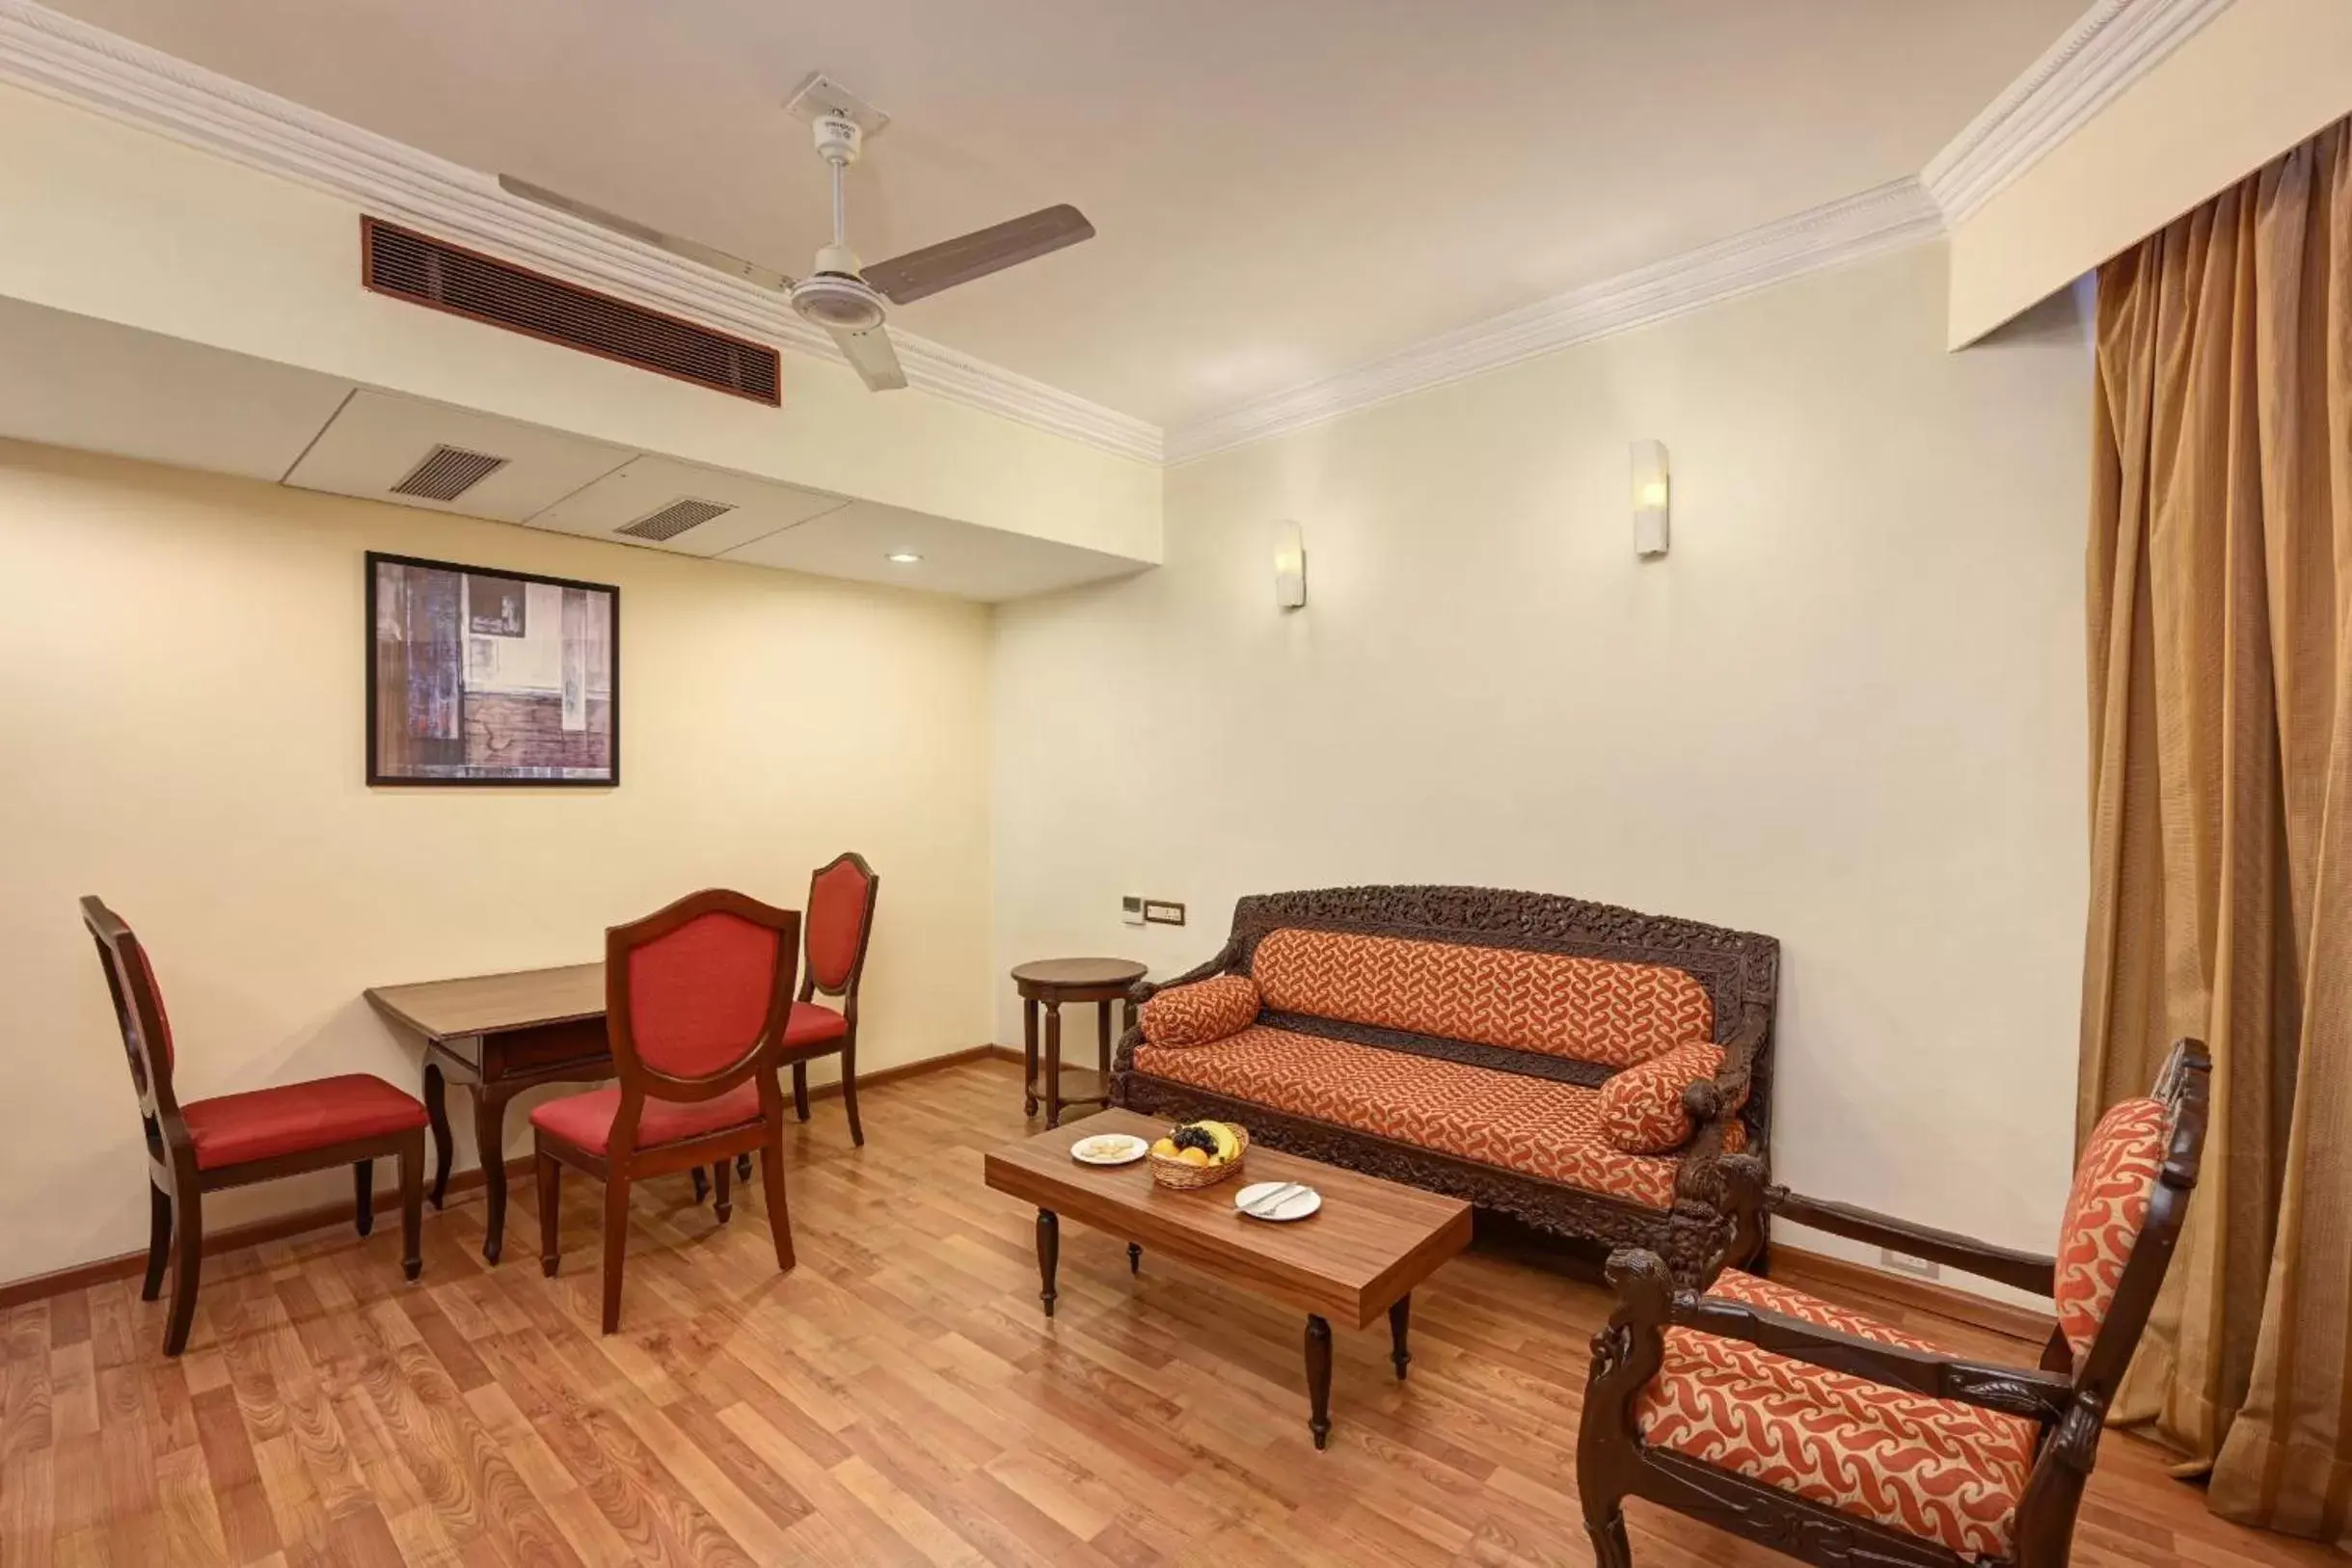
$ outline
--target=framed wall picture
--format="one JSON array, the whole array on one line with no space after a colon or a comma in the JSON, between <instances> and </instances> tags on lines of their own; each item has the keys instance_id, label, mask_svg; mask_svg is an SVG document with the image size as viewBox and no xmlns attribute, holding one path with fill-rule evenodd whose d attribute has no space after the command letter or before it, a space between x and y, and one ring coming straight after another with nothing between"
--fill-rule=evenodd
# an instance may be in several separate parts
<instances>
[{"instance_id":1,"label":"framed wall picture","mask_svg":"<svg viewBox=\"0 0 2352 1568\"><path fill-rule=\"evenodd\" d=\"M366 781L371 785L616 785L619 781L619 591L616 586L372 553L365 555L368 647Z\"/></svg>"}]
</instances>

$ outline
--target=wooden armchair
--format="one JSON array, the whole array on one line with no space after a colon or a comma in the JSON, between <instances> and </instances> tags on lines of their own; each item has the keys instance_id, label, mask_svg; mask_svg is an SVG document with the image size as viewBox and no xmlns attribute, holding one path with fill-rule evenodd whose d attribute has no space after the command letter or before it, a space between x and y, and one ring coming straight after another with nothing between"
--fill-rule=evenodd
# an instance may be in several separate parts
<instances>
[{"instance_id":1,"label":"wooden armchair","mask_svg":"<svg viewBox=\"0 0 2352 1568\"><path fill-rule=\"evenodd\" d=\"M357 1232L365 1237L372 1230L374 1159L398 1157L405 1278L419 1277L425 1108L419 1100L371 1074L351 1073L180 1102L175 1088L176 1053L169 1020L148 954L127 924L96 897L84 897L79 906L101 963L142 1115L150 1199L150 1242L141 1299L156 1301L169 1263L174 1283L162 1348L168 1357L181 1354L191 1332L203 1252L203 1197L205 1193L348 1164L354 1172Z\"/></svg>"},{"instance_id":2,"label":"wooden armchair","mask_svg":"<svg viewBox=\"0 0 2352 1568\"><path fill-rule=\"evenodd\" d=\"M1723 1270L1704 1294L1676 1287L1663 1260L1648 1251L1619 1250L1608 1266L1620 1305L1595 1341L1578 1449L1580 1490L1599 1568L1631 1568L1621 1500L1637 1496L1823 1568L1959 1568L1964 1564L2059 1568L2068 1561L2075 1517L2112 1396L2138 1342L2173 1252L2198 1173L2206 1122L2209 1058L2200 1042L2176 1044L2151 1097L2122 1102L2099 1122L2078 1165L2055 1258L2029 1255L1765 1185L1761 1165L1742 1155L1723 1162L1734 1222L1725 1256L1749 1257L1769 1214L1904 1251L2054 1299L2059 1326L2038 1370L1959 1359L1874 1320L1736 1269Z\"/></svg>"}]
</instances>

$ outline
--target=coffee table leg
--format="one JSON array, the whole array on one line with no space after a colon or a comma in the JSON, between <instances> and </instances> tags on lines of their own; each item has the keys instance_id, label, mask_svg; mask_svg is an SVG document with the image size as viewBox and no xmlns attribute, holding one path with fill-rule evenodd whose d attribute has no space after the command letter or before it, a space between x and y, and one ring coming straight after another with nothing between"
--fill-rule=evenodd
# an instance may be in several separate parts
<instances>
[{"instance_id":1,"label":"coffee table leg","mask_svg":"<svg viewBox=\"0 0 2352 1568\"><path fill-rule=\"evenodd\" d=\"M1332 1372L1332 1345L1330 1325L1323 1316L1311 1314L1307 1321L1305 1343L1308 1385L1311 1402L1310 1427L1317 1450L1325 1449L1331 1426L1329 1405Z\"/></svg>"},{"instance_id":2,"label":"coffee table leg","mask_svg":"<svg viewBox=\"0 0 2352 1568\"><path fill-rule=\"evenodd\" d=\"M1410 1314L1410 1294L1408 1293L1388 1309L1392 1340L1392 1360L1397 1380L1405 1380L1411 1356L1408 1347L1408 1337Z\"/></svg>"},{"instance_id":3,"label":"coffee table leg","mask_svg":"<svg viewBox=\"0 0 2352 1568\"><path fill-rule=\"evenodd\" d=\"M1041 1285L1041 1298L1045 1315L1050 1319L1054 1315L1059 1245L1057 1214L1052 1210L1040 1208L1036 1224L1037 1250Z\"/></svg>"},{"instance_id":4,"label":"coffee table leg","mask_svg":"<svg viewBox=\"0 0 2352 1568\"><path fill-rule=\"evenodd\" d=\"M1140 1244L1128 1243L1127 1252L1131 1274L1139 1274L1143 1250Z\"/></svg>"}]
</instances>

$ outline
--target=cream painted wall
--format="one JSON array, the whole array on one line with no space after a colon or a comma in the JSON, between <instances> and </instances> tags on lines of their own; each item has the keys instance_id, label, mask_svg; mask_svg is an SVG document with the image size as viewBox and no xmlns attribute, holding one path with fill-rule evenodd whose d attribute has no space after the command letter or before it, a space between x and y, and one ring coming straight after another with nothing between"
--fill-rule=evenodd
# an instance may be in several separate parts
<instances>
[{"instance_id":1,"label":"cream painted wall","mask_svg":"<svg viewBox=\"0 0 2352 1568\"><path fill-rule=\"evenodd\" d=\"M988 1039L987 611L961 602L684 557L3 442L0 448L0 819L9 825L0 950L0 1280L144 1247L146 1219L133 1101L102 984L73 901L94 891L113 902L150 945L179 1043L185 1098L353 1069L414 1087L420 1059L360 1000L365 986L596 959L605 928L705 885L727 884L798 908L810 868L847 846L865 852L885 877L864 997L861 1067L879 1068L972 1045ZM369 790L363 785L363 552L371 549L612 582L621 586L624 781L619 790ZM206 1204L214 1225L347 1197L348 1177L330 1176L230 1194ZM798 1138L846 1140L838 1109L823 1109Z\"/></svg>"},{"instance_id":2,"label":"cream painted wall","mask_svg":"<svg viewBox=\"0 0 2352 1568\"><path fill-rule=\"evenodd\" d=\"M1215 951L1238 894L1353 881L1457 881L1565 892L1774 933L1784 946L1774 1159L1784 1180L2010 1243L2051 1246L2069 1168L2086 843L2081 595L2090 373L2084 324L2065 298L1974 353L1943 351L1944 253L1931 246L1820 276L1173 471L1164 568L1125 582L999 608L995 668L996 970L1045 954L1129 953L1166 975ZM1627 443L1659 437L1672 453L1673 554L1653 563L1633 556ZM1305 527L1311 605L1286 616L1273 606L1270 525L1287 516ZM1191 927L1133 931L1117 918L1122 892L1189 901ZM997 986L999 1040L1019 1038L1010 987Z\"/></svg>"},{"instance_id":3,"label":"cream painted wall","mask_svg":"<svg viewBox=\"0 0 2352 1568\"><path fill-rule=\"evenodd\" d=\"M2352 7L2341 0L2238 0L1953 230L1949 343L1961 347L2080 277L2352 110Z\"/></svg>"},{"instance_id":4,"label":"cream painted wall","mask_svg":"<svg viewBox=\"0 0 2352 1568\"><path fill-rule=\"evenodd\" d=\"M1150 562L1159 558L1159 469L915 390L873 395L844 365L787 352L782 412L362 290L357 210L335 198L15 88L0 90L0 295L611 443Z\"/></svg>"}]
</instances>

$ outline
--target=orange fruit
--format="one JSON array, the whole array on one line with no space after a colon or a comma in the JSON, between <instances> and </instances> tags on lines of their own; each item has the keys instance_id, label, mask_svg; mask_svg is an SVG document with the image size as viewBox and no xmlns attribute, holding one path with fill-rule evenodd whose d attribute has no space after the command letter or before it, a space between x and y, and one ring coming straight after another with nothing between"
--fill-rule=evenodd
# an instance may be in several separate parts
<instances>
[{"instance_id":1,"label":"orange fruit","mask_svg":"<svg viewBox=\"0 0 2352 1568\"><path fill-rule=\"evenodd\" d=\"M1176 1150L1176 1158L1191 1166L1205 1167L1211 1162L1207 1152L1197 1148L1187 1147Z\"/></svg>"}]
</instances>

